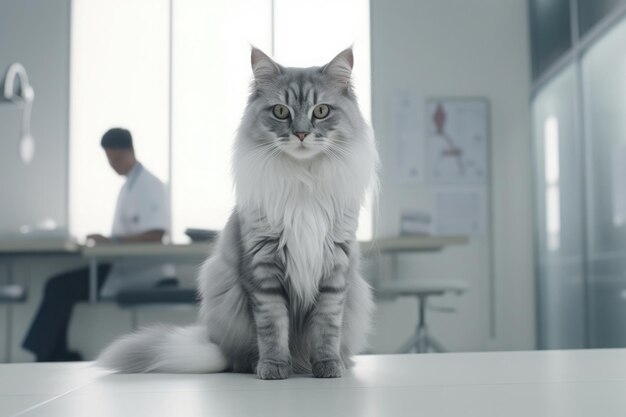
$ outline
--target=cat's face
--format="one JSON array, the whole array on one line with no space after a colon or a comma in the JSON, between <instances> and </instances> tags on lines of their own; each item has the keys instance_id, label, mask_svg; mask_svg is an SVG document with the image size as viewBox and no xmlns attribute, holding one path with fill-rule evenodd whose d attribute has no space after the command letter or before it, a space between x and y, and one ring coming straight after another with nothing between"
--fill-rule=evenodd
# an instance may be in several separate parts
<instances>
[{"instance_id":1,"label":"cat's face","mask_svg":"<svg viewBox=\"0 0 626 417\"><path fill-rule=\"evenodd\" d=\"M283 154L298 160L306 160L322 155L338 158L350 151L350 141L358 137L357 131L362 121L350 83L350 78L353 60L351 48L342 52L328 64L322 67L302 68L285 68L272 61L269 57L257 49L252 50L252 65L255 78L252 94L249 101L247 116L253 118L252 129L248 136L258 148L269 148L274 155Z\"/></svg>"}]
</instances>

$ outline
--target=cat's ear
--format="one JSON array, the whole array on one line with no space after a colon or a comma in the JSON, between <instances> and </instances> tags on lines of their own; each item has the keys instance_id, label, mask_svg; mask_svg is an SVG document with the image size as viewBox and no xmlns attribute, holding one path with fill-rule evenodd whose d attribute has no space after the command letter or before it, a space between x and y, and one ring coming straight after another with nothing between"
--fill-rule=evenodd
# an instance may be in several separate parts
<instances>
[{"instance_id":1,"label":"cat's ear","mask_svg":"<svg viewBox=\"0 0 626 417\"><path fill-rule=\"evenodd\" d=\"M327 64L322 68L322 72L326 74L341 85L348 87L350 84L351 76L354 60L352 47L349 47L341 52Z\"/></svg>"},{"instance_id":2,"label":"cat's ear","mask_svg":"<svg viewBox=\"0 0 626 417\"><path fill-rule=\"evenodd\" d=\"M252 47L251 54L251 65L255 80L259 83L267 82L281 73L281 67L267 55L259 49L255 47Z\"/></svg>"}]
</instances>

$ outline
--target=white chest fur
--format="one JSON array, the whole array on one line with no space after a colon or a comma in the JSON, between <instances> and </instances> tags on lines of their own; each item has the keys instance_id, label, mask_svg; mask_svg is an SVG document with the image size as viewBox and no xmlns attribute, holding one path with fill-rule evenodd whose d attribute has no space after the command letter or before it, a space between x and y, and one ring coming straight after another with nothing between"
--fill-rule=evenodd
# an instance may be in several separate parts
<instances>
[{"instance_id":1,"label":"white chest fur","mask_svg":"<svg viewBox=\"0 0 626 417\"><path fill-rule=\"evenodd\" d=\"M321 195L314 195L301 188L292 193L286 202L282 224L281 244L286 255L286 275L290 285L301 301L308 303L314 300L324 270L328 270L323 263L331 261L326 250L328 248L327 241L331 239L330 235L333 220L332 207L328 207Z\"/></svg>"},{"instance_id":2,"label":"white chest fur","mask_svg":"<svg viewBox=\"0 0 626 417\"><path fill-rule=\"evenodd\" d=\"M253 218L263 219L261 228L268 228L267 233L280 236L280 244L286 256L286 273L291 288L301 302L310 303L314 301L319 283L324 273L332 270L333 259L332 254L333 240L344 240L352 236L356 228L356 221L345 221L346 213L357 214L367 176L347 165L341 165L330 159L321 158L306 164L277 156L270 164L261 164L238 159L236 175L238 208L253 214Z\"/></svg>"}]
</instances>

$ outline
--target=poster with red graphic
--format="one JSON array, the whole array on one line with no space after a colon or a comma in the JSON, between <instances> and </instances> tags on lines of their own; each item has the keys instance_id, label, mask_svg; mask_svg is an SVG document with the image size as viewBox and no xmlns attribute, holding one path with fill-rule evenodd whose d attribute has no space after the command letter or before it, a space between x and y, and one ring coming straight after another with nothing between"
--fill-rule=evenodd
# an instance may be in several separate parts
<instances>
[{"instance_id":1,"label":"poster with red graphic","mask_svg":"<svg viewBox=\"0 0 626 417\"><path fill-rule=\"evenodd\" d=\"M426 104L426 133L429 150L430 173L432 182L440 184L485 184L489 176L489 113L488 102L483 99L429 99Z\"/></svg>"}]
</instances>

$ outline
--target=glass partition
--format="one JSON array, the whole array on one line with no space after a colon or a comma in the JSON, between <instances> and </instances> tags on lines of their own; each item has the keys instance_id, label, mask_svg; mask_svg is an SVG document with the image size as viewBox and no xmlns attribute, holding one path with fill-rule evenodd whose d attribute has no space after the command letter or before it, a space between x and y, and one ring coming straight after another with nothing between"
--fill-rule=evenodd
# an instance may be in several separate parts
<instances>
[{"instance_id":1,"label":"glass partition","mask_svg":"<svg viewBox=\"0 0 626 417\"><path fill-rule=\"evenodd\" d=\"M529 0L529 15L531 39L532 61L532 69L533 77L537 78L570 49L572 45L571 38L570 13L570 0Z\"/></svg>"},{"instance_id":2,"label":"glass partition","mask_svg":"<svg viewBox=\"0 0 626 417\"><path fill-rule=\"evenodd\" d=\"M587 189L588 199L589 313L590 335L590 347L626 346L626 40L626 20L615 27L592 47L582 58L583 93L585 132L588 145L587 159L588 167Z\"/></svg>"},{"instance_id":3,"label":"glass partition","mask_svg":"<svg viewBox=\"0 0 626 417\"><path fill-rule=\"evenodd\" d=\"M597 23L620 7L626 6L626 0L575 0L578 2L579 32L581 37L597 24Z\"/></svg>"},{"instance_id":4,"label":"glass partition","mask_svg":"<svg viewBox=\"0 0 626 417\"><path fill-rule=\"evenodd\" d=\"M585 343L585 322L582 203L581 147L580 135L576 134L575 68L571 65L550 82L536 97L532 105L535 158L537 271L539 320L539 344L541 348L570 348L583 347Z\"/></svg>"}]
</instances>

